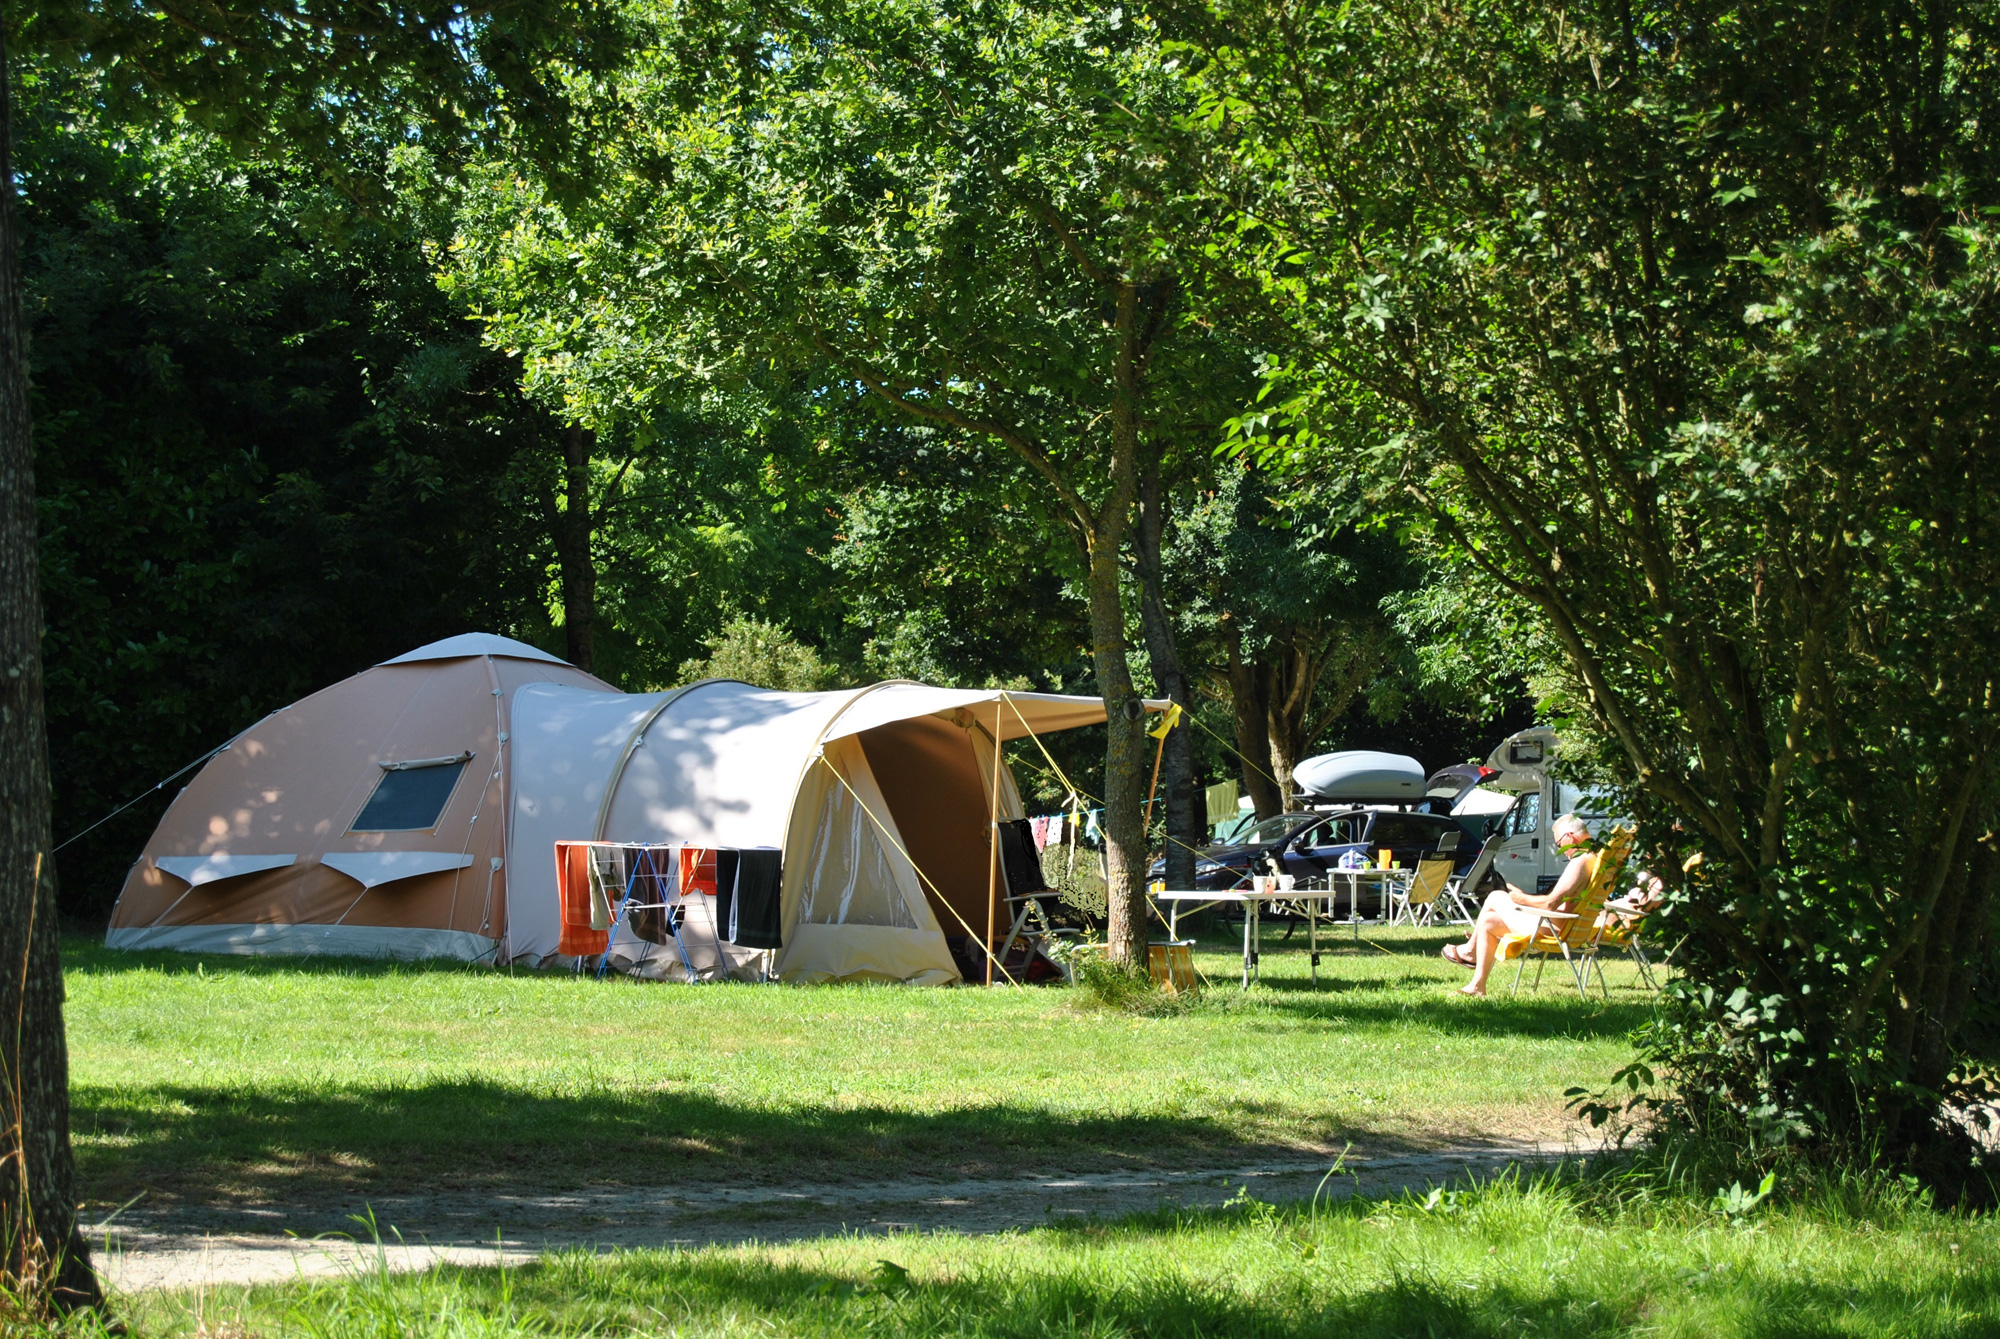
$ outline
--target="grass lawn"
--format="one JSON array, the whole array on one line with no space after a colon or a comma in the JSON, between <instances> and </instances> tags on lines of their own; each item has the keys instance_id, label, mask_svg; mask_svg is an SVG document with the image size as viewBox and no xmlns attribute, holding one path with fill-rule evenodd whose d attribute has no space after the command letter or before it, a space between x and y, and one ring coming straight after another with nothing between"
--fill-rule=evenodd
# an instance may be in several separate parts
<instances>
[{"instance_id":1,"label":"grass lawn","mask_svg":"<svg viewBox=\"0 0 2000 1339\"><path fill-rule=\"evenodd\" d=\"M1464 975L1435 956L1444 934L1397 931L1327 950L1314 992L1305 953L1268 944L1262 984L1246 995L1235 988L1236 949L1220 934L1204 945L1197 964L1216 984L1192 1011L1151 1019L1087 1006L1079 991L661 985L476 968L108 952L88 939L65 943L76 1143L88 1203L118 1204L142 1190L160 1198L285 1200L333 1191L670 1183L698 1170L705 1179L828 1179L1237 1161L1336 1150L1350 1140L1377 1150L1494 1135L1562 1136L1564 1088L1602 1081L1628 1057L1627 1034L1649 1011L1644 993L1616 987L1611 1003L1580 1001L1558 963L1539 995L1468 1002L1449 993Z\"/></svg>"},{"instance_id":2,"label":"grass lawn","mask_svg":"<svg viewBox=\"0 0 2000 1339\"><path fill-rule=\"evenodd\" d=\"M442 1268L402 1278L359 1272L352 1279L127 1299L123 1310L141 1334L376 1336L648 1335L1135 1336L1646 1336L1975 1336L2000 1334L2000 1235L1992 1219L1933 1214L1907 1194L1814 1194L1735 1223L1688 1201L1623 1198L1548 1183L1380 1203L1352 1200L1318 1210L1262 1206L971 1238L958 1235L826 1239L792 1246L560 1255L521 1269Z\"/></svg>"},{"instance_id":3,"label":"grass lawn","mask_svg":"<svg viewBox=\"0 0 2000 1339\"><path fill-rule=\"evenodd\" d=\"M475 969L111 954L83 940L66 945L78 1152L91 1198L300 1199L336 1190L667 1183L688 1176L778 1181L1155 1164L1212 1165L1362 1144L1377 1149L1563 1130L1562 1089L1607 1078L1649 1005L1616 968L1612 1003L1582 1001L1554 974L1539 996L1467 1002L1448 993L1463 976L1434 957L1443 935L1401 931L1328 951L1315 993L1304 955L1271 946L1262 987L1238 993L1232 945L1217 935L1197 959L1215 985L1188 1011L1146 1018L1091 1006L1084 991L660 986ZM135 1334L220 1336L553 1335L1404 1336L2000 1336L2000 1231L1991 1217L1936 1214L1903 1185L1781 1186L1771 1203L1732 1220L1698 1192L1664 1192L1645 1180L1546 1178L1394 1200L1232 1208L995 1233L822 1238L785 1245L558 1255L515 1269L465 1267L119 1298Z\"/></svg>"}]
</instances>

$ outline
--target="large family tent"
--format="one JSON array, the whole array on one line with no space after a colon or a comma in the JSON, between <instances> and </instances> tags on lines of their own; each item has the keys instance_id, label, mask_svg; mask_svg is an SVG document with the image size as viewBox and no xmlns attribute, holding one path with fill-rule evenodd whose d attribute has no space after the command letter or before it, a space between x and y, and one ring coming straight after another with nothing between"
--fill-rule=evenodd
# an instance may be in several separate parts
<instances>
[{"instance_id":1,"label":"large family tent","mask_svg":"<svg viewBox=\"0 0 2000 1339\"><path fill-rule=\"evenodd\" d=\"M827 693L784 693L718 679L655 694L624 694L532 647L477 633L426 646L326 689L256 723L209 761L174 801L128 877L107 936L111 947L455 958L536 964L557 958L564 931L555 845L580 841L780 850L780 945L757 968L791 981L858 978L944 982L958 977L946 936L985 939L991 887L990 821L1023 815L999 742L1103 721L1099 698L936 688L902 681ZM611 956L634 965L659 954L618 927Z\"/></svg>"}]
</instances>

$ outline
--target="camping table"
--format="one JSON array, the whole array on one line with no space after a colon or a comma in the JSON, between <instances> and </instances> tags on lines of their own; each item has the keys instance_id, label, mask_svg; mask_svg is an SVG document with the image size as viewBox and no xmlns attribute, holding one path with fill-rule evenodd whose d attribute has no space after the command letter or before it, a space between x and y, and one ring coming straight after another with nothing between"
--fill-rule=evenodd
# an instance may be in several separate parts
<instances>
[{"instance_id":1,"label":"camping table","mask_svg":"<svg viewBox=\"0 0 2000 1339\"><path fill-rule=\"evenodd\" d=\"M1390 896L1393 891L1412 877L1413 871L1401 869L1384 869L1374 866L1349 870L1334 869L1327 872L1330 890L1345 881L1350 898L1350 914L1347 920L1352 927L1357 941L1362 920L1359 909L1363 886L1370 883L1377 884L1385 920Z\"/></svg>"},{"instance_id":2,"label":"camping table","mask_svg":"<svg viewBox=\"0 0 2000 1339\"><path fill-rule=\"evenodd\" d=\"M1271 902L1303 903L1307 906L1313 987L1317 990L1317 970L1319 963L1317 928L1321 902L1327 902L1330 914L1333 895L1328 889L1274 889L1259 894L1249 887L1225 890L1173 890L1148 893L1154 901L1168 903L1167 919L1171 938L1178 939L1177 920L1183 905L1191 913L1224 904L1238 904L1244 908L1244 925L1242 987L1246 990L1257 975L1261 940L1261 906Z\"/></svg>"}]
</instances>

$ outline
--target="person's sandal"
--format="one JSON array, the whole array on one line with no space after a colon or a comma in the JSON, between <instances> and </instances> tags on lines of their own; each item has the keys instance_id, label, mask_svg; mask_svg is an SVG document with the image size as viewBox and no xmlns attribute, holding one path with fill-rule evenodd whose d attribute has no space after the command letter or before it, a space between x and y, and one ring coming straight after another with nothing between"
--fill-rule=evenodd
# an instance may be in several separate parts
<instances>
[{"instance_id":1,"label":"person's sandal","mask_svg":"<svg viewBox=\"0 0 2000 1339\"><path fill-rule=\"evenodd\" d=\"M1462 950L1462 945L1448 943L1440 948L1440 956L1446 961L1465 968L1472 968L1477 965L1474 961L1457 956L1456 950Z\"/></svg>"}]
</instances>

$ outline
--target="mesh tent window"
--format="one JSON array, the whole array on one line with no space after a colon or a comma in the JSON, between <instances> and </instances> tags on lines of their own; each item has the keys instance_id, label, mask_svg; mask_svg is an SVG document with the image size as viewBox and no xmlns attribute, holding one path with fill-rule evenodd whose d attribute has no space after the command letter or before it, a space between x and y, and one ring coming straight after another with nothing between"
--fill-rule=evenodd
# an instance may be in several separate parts
<instances>
[{"instance_id":1,"label":"mesh tent window","mask_svg":"<svg viewBox=\"0 0 2000 1339\"><path fill-rule=\"evenodd\" d=\"M455 757L383 764L383 776L349 829L354 832L427 830L435 828L471 756L469 752Z\"/></svg>"}]
</instances>

